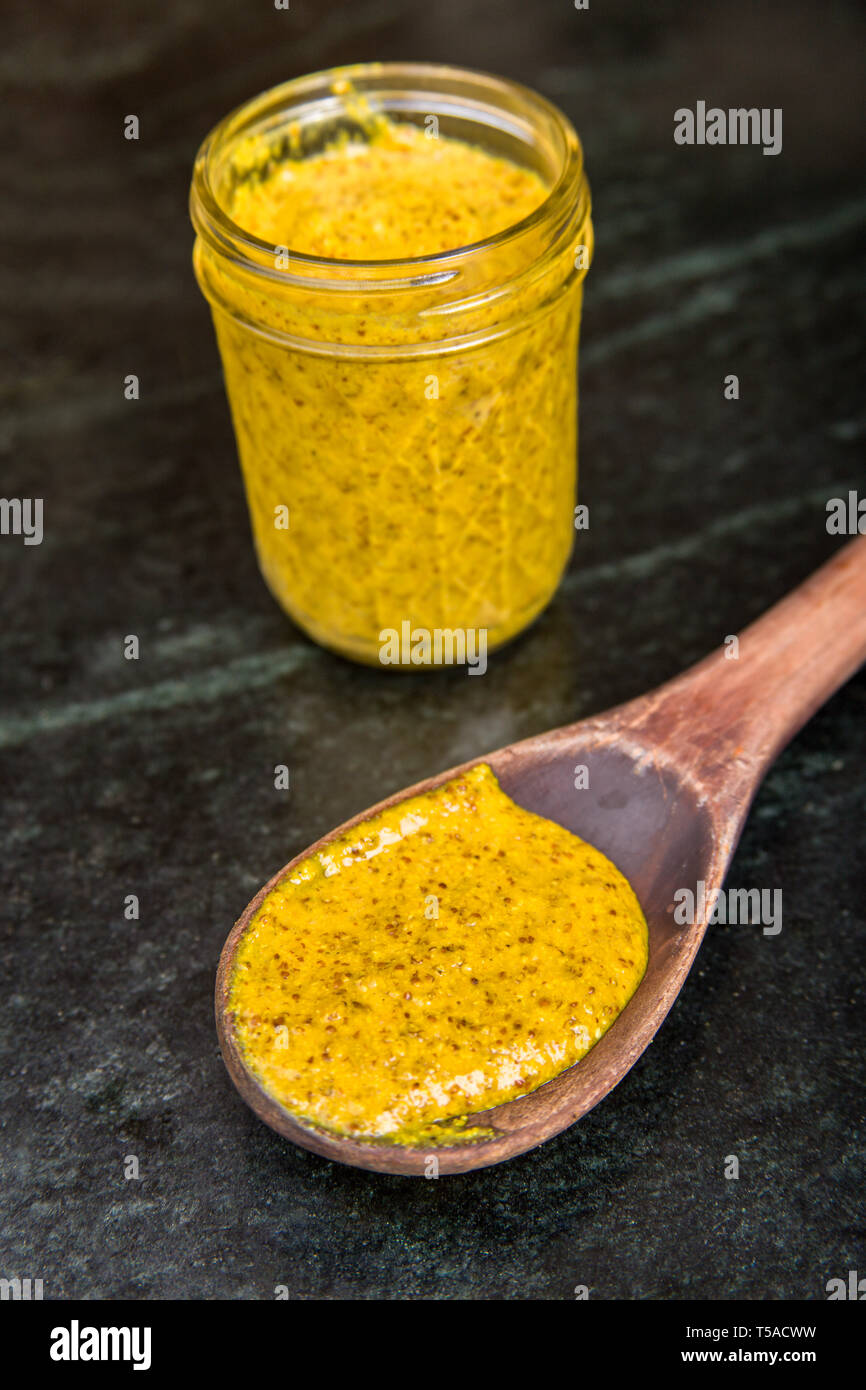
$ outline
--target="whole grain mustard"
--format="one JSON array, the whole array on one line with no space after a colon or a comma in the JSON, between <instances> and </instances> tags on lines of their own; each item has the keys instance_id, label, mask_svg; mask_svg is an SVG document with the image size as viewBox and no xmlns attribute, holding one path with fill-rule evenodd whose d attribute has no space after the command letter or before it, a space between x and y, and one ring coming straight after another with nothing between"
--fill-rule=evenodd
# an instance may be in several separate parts
<instances>
[{"instance_id":1,"label":"whole grain mustard","mask_svg":"<svg viewBox=\"0 0 866 1390\"><path fill-rule=\"evenodd\" d=\"M551 190L539 173L478 146L355 106L345 97L364 135L337 133L320 151L304 153L298 132L248 135L226 156L225 209L238 229L274 254L256 274L200 237L195 252L196 273L212 305L259 561L268 585L284 609L316 640L358 660L378 663L383 632L411 623L413 630L484 630L489 651L521 630L549 601L571 552L576 474L576 361L583 269L575 269L574 236L536 228L489 243L539 210ZM406 274L406 258L438 256L470 247L452 262ZM581 236L591 239L587 213Z\"/></svg>"},{"instance_id":2,"label":"whole grain mustard","mask_svg":"<svg viewBox=\"0 0 866 1390\"><path fill-rule=\"evenodd\" d=\"M610 1026L635 991L647 967L648 939L645 917L627 880L601 852L559 825L519 807L501 790L491 769L482 763L437 789L399 803L359 825L301 863L268 894L238 946L228 1003L242 1055L265 1089L300 1120L348 1136L414 1144L484 1137L486 1129L472 1124L472 1115L533 1090L582 1058Z\"/></svg>"},{"instance_id":3,"label":"whole grain mustard","mask_svg":"<svg viewBox=\"0 0 866 1390\"><path fill-rule=\"evenodd\" d=\"M483 240L523 219L545 199L548 189L537 174L454 138L429 136L417 126L382 120L371 124L366 140L337 139L320 154L281 162L263 178L239 183L232 198L231 213L238 224L263 240L306 255L347 260L375 261L432 255ZM256 140L241 157L257 165Z\"/></svg>"}]
</instances>

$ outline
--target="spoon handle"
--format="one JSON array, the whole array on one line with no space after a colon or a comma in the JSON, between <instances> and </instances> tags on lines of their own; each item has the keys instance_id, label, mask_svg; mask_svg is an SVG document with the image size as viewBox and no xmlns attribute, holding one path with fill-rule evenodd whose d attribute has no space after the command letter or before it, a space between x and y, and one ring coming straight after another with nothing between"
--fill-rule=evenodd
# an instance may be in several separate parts
<instances>
[{"instance_id":1,"label":"spoon handle","mask_svg":"<svg viewBox=\"0 0 866 1390\"><path fill-rule=\"evenodd\" d=\"M658 750L666 747L679 766L691 765L692 776L716 799L728 799L730 811L743 810L768 766L813 713L866 661L866 538L865 534L848 543L806 581L730 641L678 677L622 710L622 725L643 730Z\"/></svg>"}]
</instances>

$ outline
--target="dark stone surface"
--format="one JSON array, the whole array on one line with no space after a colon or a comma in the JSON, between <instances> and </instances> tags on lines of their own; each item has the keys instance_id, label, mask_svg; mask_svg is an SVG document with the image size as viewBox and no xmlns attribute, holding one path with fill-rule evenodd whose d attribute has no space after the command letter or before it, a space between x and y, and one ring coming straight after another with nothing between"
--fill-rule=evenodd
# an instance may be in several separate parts
<instances>
[{"instance_id":1,"label":"dark stone surface","mask_svg":"<svg viewBox=\"0 0 866 1390\"><path fill-rule=\"evenodd\" d=\"M784 931L773 939L748 926L711 928L693 973L655 1043L609 1099L569 1132L507 1166L432 1183L346 1170L287 1145L256 1121L233 1092L218 1055L211 1013L213 974L224 935L255 889L299 848L370 802L445 765L617 703L671 676L750 620L832 553L824 502L864 483L862 357L864 143L856 112L865 36L855 6L607 3L578 14L566 0L526 5L478 0L241 6L218 0L122 7L91 3L14 8L2 57L5 267L3 495L45 497L45 543L0 538L3 818L1 1276L43 1277L47 1297L269 1298L281 1282L297 1297L569 1298L578 1282L599 1298L823 1298L826 1279L866 1265L862 1218L864 839L863 759L866 682L861 674L833 699L782 756L757 799L729 883L783 889ZM213 122L256 91L305 70L371 57L448 59L516 76L560 102L582 134L594 194L598 252L587 285L581 381L581 495L593 518L551 609L477 681L461 674L405 678L356 668L313 647L282 618L256 571L209 315L193 281L185 201L193 152ZM696 102L784 107L784 152L772 159L752 148L684 149L673 145L673 109ZM124 373L141 375L142 401L123 401ZM291 765L292 793L274 791L273 766ZM141 661L122 660L124 634L140 635ZM122 118L140 115L141 141L123 141ZM123 921L126 894L140 895L141 921ZM721 396L726 373L740 375L740 402ZM141 1181L123 1180L126 1154L139 1156ZM739 1155L741 1179L725 1181L724 1157Z\"/></svg>"}]
</instances>

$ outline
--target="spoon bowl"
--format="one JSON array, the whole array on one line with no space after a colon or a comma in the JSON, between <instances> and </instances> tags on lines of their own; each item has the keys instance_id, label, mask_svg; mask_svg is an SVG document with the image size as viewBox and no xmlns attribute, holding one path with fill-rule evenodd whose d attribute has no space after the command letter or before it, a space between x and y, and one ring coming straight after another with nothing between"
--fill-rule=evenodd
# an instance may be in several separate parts
<instances>
[{"instance_id":1,"label":"spoon bowl","mask_svg":"<svg viewBox=\"0 0 866 1390\"><path fill-rule=\"evenodd\" d=\"M611 1091L650 1043L680 991L702 939L754 795L769 764L808 718L866 660L866 539L852 541L810 579L731 642L661 688L599 716L518 742L406 788L339 826L281 869L250 903L230 933L221 957L216 984L216 1021L222 1053L235 1086L257 1115L285 1138L327 1157L371 1170L409 1175L430 1173L456 1173L490 1165L526 1152L571 1125ZM472 1116L473 1123L491 1131L491 1138L424 1148L344 1137L304 1124L264 1090L246 1062L236 1032L228 995L238 944L265 897L300 862L370 816L409 797L431 790L481 761L491 766L503 790L518 804L566 827L601 850L629 880L642 906L649 930L649 958L645 975L625 1009L585 1057L552 1080L521 1097ZM705 912L683 925L674 920L675 893L704 883Z\"/></svg>"}]
</instances>

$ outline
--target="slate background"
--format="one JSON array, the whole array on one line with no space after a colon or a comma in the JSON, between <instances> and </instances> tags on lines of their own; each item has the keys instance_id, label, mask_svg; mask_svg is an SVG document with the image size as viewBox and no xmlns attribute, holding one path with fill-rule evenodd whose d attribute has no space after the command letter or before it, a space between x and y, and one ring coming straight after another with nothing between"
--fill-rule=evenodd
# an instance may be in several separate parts
<instances>
[{"instance_id":1,"label":"slate background","mask_svg":"<svg viewBox=\"0 0 866 1390\"><path fill-rule=\"evenodd\" d=\"M458 1178L418 1182L345 1169L287 1145L253 1118L231 1088L219 1058L210 1009L214 969L227 929L258 886L299 849L365 805L448 764L618 703L671 676L752 619L836 549L824 526L826 499L863 485L864 141L857 97L863 81L864 21L855 5L597 2L580 14L565 0L537 2L362 0L352 5L185 0L130 7L12 4L0 66L3 260L2 494L45 497L45 543L0 537L3 1033L0 1276L42 1277L49 1298L270 1298L278 1282L300 1298L568 1299L579 1282L596 1298L823 1299L826 1280L866 1266L862 1209L865 678L862 673L828 704L779 760L759 795L728 882L783 890L784 931L772 939L749 927L711 929L689 981L656 1041L613 1095L569 1132L507 1165ZM455 61L518 77L560 103L581 132L594 196L597 254L587 282L581 373L581 492L593 522L548 613L477 681L458 673L406 677L356 668L312 646L280 615L257 574L209 315L192 278L186 198L193 153L213 122L255 92L302 71L373 57ZM672 143L673 110L696 102L784 107L784 150L774 159L753 148L681 149ZM290 764L294 790L275 792L272 768ZM141 402L123 401L122 377L140 374ZM141 661L122 660L122 637L140 635ZM123 921L124 895L140 895L141 921ZM740 375L740 402L722 399L726 373ZM123 116L140 116L139 143L122 139ZM123 1157L138 1154L142 1180L124 1181ZM722 1177L727 1154L740 1155L740 1181Z\"/></svg>"}]
</instances>

